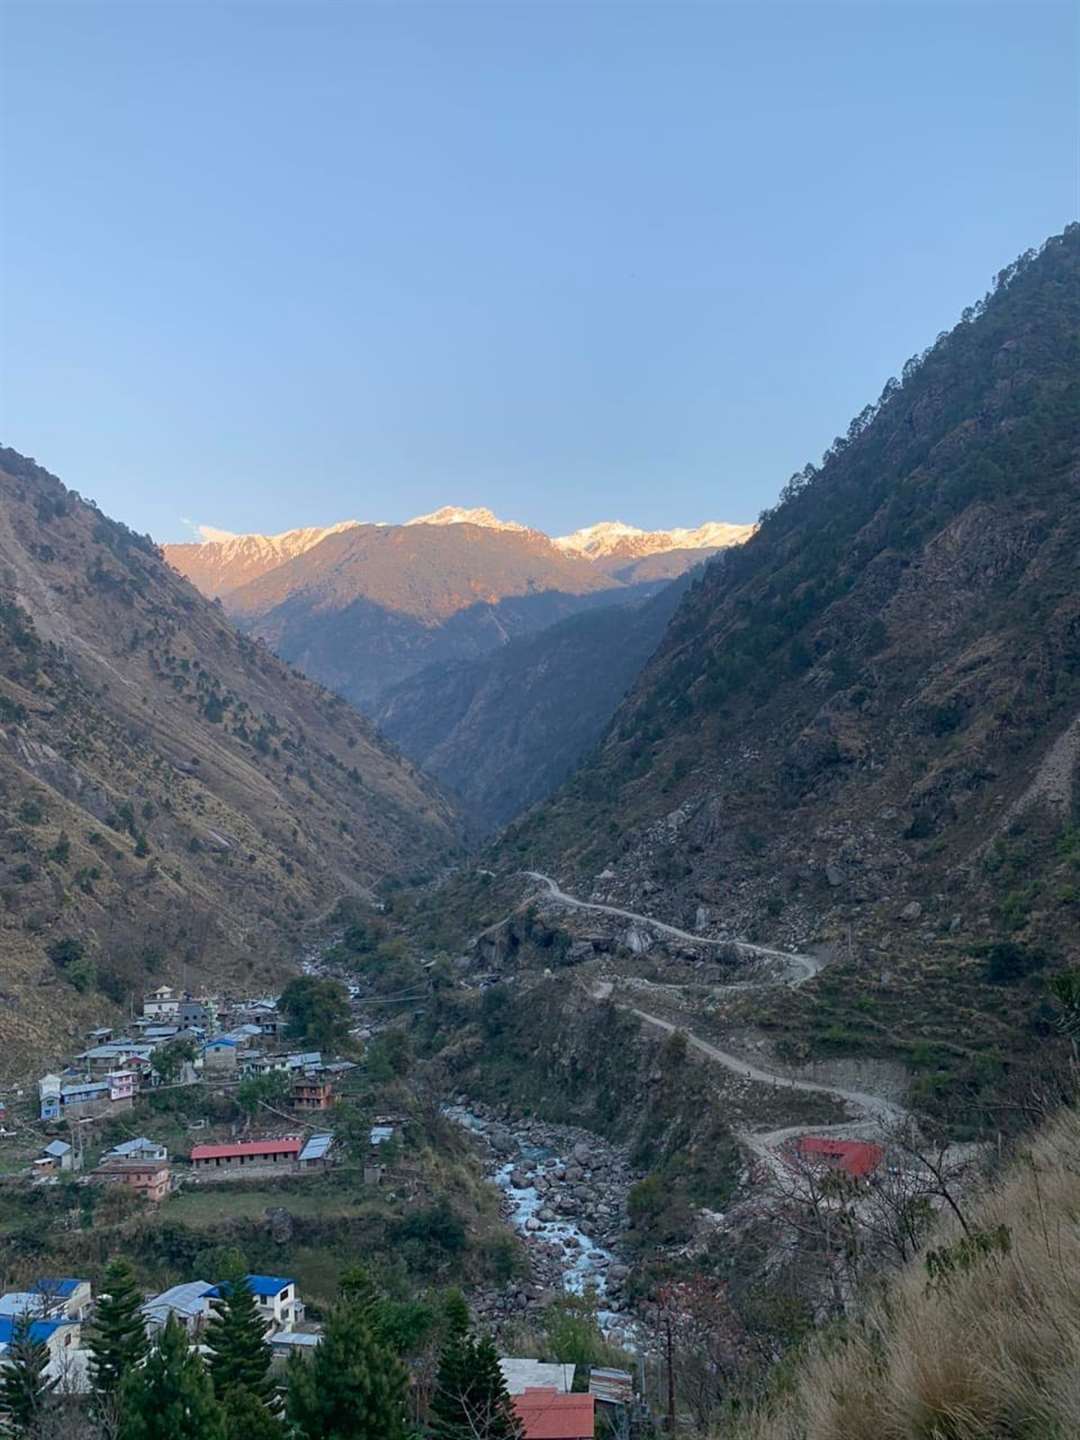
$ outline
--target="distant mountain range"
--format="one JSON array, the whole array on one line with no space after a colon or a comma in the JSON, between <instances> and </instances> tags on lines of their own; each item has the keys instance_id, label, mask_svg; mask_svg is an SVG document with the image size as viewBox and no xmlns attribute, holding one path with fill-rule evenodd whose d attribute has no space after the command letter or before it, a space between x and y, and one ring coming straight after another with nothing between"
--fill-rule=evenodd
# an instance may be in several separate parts
<instances>
[{"instance_id":1,"label":"distant mountain range","mask_svg":"<svg viewBox=\"0 0 1080 1440\"><path fill-rule=\"evenodd\" d=\"M264 639L278 654L363 707L374 710L382 693L433 665L476 660L520 636L532 634L584 610L646 598L723 547L746 540L754 527L708 523L696 529L648 532L610 521L555 539L482 509L448 506L397 526L347 521L322 529L300 529L273 536L237 536L211 531L201 543L164 546L165 557L209 597L218 598L240 627Z\"/></svg>"}]
</instances>

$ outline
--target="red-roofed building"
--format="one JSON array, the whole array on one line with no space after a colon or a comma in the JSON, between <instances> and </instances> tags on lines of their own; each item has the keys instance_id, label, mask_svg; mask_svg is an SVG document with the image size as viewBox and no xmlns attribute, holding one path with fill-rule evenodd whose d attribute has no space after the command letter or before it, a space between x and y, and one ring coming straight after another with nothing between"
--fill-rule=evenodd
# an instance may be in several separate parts
<instances>
[{"instance_id":1,"label":"red-roofed building","mask_svg":"<svg viewBox=\"0 0 1080 1440\"><path fill-rule=\"evenodd\" d=\"M593 1440L595 1425L595 1403L593 1395L580 1393L564 1394L553 1389L530 1388L511 1399L522 1426L524 1440Z\"/></svg>"},{"instance_id":2,"label":"red-roofed building","mask_svg":"<svg viewBox=\"0 0 1080 1440\"><path fill-rule=\"evenodd\" d=\"M273 1139L254 1140L222 1144L195 1145L191 1152L192 1167L197 1171L231 1171L272 1167L287 1168L297 1161L302 1145L301 1137L292 1136Z\"/></svg>"},{"instance_id":3,"label":"red-roofed building","mask_svg":"<svg viewBox=\"0 0 1080 1440\"><path fill-rule=\"evenodd\" d=\"M797 1141L795 1149L804 1160L818 1162L827 1167L844 1171L850 1178L858 1180L868 1179L877 1169L884 1156L883 1148L871 1143L810 1136L804 1136Z\"/></svg>"}]
</instances>

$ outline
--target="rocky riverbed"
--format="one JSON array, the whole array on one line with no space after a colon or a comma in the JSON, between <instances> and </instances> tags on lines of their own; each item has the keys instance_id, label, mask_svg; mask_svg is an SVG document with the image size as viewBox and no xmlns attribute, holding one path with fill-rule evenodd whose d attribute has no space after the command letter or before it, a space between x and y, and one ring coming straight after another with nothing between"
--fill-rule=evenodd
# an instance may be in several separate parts
<instances>
[{"instance_id":1,"label":"rocky riverbed","mask_svg":"<svg viewBox=\"0 0 1080 1440\"><path fill-rule=\"evenodd\" d=\"M598 1296L602 1327L614 1337L630 1328L624 1289L630 1272L617 1253L626 1228L626 1195L637 1177L620 1150L587 1131L536 1121L510 1121L460 1099L446 1114L482 1140L489 1157L489 1176L503 1193L504 1215L522 1237L529 1255L533 1296L562 1291L580 1294L592 1287Z\"/></svg>"}]
</instances>

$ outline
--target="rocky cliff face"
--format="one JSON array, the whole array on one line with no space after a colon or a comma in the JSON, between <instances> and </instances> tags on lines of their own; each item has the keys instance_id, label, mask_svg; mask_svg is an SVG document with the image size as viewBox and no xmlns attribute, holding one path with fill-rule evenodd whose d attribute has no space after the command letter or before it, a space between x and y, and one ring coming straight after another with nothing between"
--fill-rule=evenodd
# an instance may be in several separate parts
<instances>
[{"instance_id":1,"label":"rocky cliff face","mask_svg":"<svg viewBox=\"0 0 1080 1440\"><path fill-rule=\"evenodd\" d=\"M1080 689L1080 232L1075 227L1005 273L995 292L905 370L832 448L822 467L800 473L754 537L689 593L657 653L620 709L601 750L545 808L510 830L505 844L519 866L522 853L600 896L719 931L778 939L834 938L856 978L837 965L815 988L821 1016L838 1044L890 1046L897 1035L922 1036L934 1065L949 1045L971 1055L993 1035L1012 1045L1011 1011L1037 1009L1036 981L1023 979L1067 950L1079 912L1080 848L1075 839ZM981 989L996 968L1014 992ZM870 987L872 1015L852 1011L863 986Z\"/></svg>"},{"instance_id":2,"label":"rocky cliff face","mask_svg":"<svg viewBox=\"0 0 1080 1440\"><path fill-rule=\"evenodd\" d=\"M451 808L432 785L387 745L349 705L292 671L261 645L236 633L219 611L166 565L152 543L110 520L30 460L6 449L0 452L0 874L4 960L0 1038L12 1046L61 1044L65 1021L121 1003L153 972L173 981L249 982L295 951L304 923L330 908L338 896L435 865L456 843Z\"/></svg>"}]
</instances>

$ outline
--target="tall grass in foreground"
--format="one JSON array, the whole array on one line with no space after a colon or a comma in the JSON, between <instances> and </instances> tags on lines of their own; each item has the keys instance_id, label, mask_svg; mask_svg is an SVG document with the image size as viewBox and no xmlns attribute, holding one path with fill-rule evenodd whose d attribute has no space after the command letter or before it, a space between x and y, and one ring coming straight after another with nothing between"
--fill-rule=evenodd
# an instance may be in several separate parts
<instances>
[{"instance_id":1,"label":"tall grass in foreground","mask_svg":"<svg viewBox=\"0 0 1080 1440\"><path fill-rule=\"evenodd\" d=\"M1077 1440L1080 1435L1080 1112L1070 1108L1047 1124L998 1182L972 1207L969 1222L975 1241L966 1240L957 1223L943 1221L928 1244L946 1265L927 1264L925 1255L895 1277L838 1341L809 1353L790 1392L736 1430L738 1440L1042 1440Z\"/></svg>"}]
</instances>

